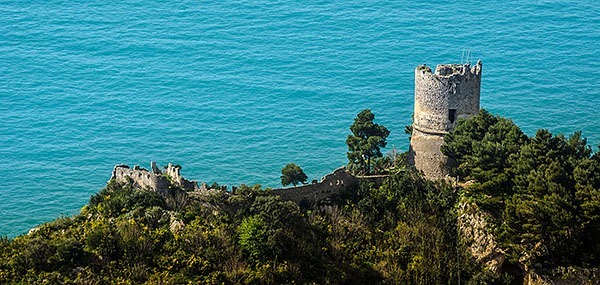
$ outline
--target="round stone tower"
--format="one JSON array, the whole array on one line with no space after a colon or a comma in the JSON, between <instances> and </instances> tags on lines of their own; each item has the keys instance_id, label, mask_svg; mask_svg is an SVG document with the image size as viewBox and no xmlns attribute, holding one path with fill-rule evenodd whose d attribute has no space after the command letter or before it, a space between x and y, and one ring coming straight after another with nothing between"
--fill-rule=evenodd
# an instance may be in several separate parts
<instances>
[{"instance_id":1,"label":"round stone tower","mask_svg":"<svg viewBox=\"0 0 600 285\"><path fill-rule=\"evenodd\" d=\"M413 122L413 130L410 143L409 160L421 171L429 178L444 178L448 173L449 165L448 158L441 153L440 148L444 141L444 137L455 125L458 119L473 116L480 110L481 60L473 67L468 64L448 64L438 65L434 74L427 65L418 66L415 71L415 92Z\"/></svg>"}]
</instances>

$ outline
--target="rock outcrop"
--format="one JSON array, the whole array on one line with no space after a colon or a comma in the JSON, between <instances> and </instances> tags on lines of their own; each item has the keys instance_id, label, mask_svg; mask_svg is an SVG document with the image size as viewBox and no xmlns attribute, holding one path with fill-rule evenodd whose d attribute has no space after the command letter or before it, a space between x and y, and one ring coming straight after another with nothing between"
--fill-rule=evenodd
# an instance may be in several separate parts
<instances>
[{"instance_id":1,"label":"rock outcrop","mask_svg":"<svg viewBox=\"0 0 600 285\"><path fill-rule=\"evenodd\" d=\"M489 232L489 228L485 212L481 211L473 202L460 202L458 206L458 225L461 238L467 245L467 249L477 262L484 265L485 268L495 274L500 274L502 271L502 267L506 259L505 253L498 246L493 235Z\"/></svg>"}]
</instances>

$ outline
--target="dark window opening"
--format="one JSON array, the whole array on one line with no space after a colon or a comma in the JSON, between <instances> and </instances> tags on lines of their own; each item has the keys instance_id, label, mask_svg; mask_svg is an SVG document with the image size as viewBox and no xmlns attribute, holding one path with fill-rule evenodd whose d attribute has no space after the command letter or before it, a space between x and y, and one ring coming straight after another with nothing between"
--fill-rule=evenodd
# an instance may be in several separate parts
<instances>
[{"instance_id":1,"label":"dark window opening","mask_svg":"<svg viewBox=\"0 0 600 285\"><path fill-rule=\"evenodd\" d=\"M458 110L454 109L449 109L448 118L450 122L450 123L454 123L456 119L456 111Z\"/></svg>"}]
</instances>

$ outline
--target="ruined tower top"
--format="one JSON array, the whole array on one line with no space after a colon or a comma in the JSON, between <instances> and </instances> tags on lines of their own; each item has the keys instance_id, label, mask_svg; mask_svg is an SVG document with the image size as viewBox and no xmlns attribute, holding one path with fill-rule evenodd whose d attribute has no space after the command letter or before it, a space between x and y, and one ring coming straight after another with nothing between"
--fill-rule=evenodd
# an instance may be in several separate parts
<instances>
[{"instance_id":1,"label":"ruined tower top","mask_svg":"<svg viewBox=\"0 0 600 285\"><path fill-rule=\"evenodd\" d=\"M476 65L472 67L468 64L448 64L438 65L434 73L432 73L430 68L425 65L417 67L415 71L415 93L414 128L418 129L423 132L434 133L445 133L453 128L458 118L468 117L474 115L479 111L481 72L481 60Z\"/></svg>"},{"instance_id":2,"label":"ruined tower top","mask_svg":"<svg viewBox=\"0 0 600 285\"><path fill-rule=\"evenodd\" d=\"M434 73L427 65L418 66L415 70L415 89L413 131L411 139L410 153L409 157L416 167L423 172L428 178L441 178L448 174L448 159L440 152L440 147L443 143L443 138L456 124L458 118L466 118L474 115L480 110L480 90L482 62L478 61L476 65L464 64L443 64L437 66Z\"/></svg>"}]
</instances>

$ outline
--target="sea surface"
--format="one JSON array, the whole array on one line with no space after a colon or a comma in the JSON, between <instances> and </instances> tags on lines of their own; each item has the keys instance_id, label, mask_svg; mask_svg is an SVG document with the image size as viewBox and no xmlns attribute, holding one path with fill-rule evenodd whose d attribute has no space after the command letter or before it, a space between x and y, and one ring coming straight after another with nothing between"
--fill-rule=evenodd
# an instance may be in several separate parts
<instances>
[{"instance_id":1,"label":"sea surface","mask_svg":"<svg viewBox=\"0 0 600 285\"><path fill-rule=\"evenodd\" d=\"M182 173L186 178L229 185L258 184L268 187L280 186L280 169L291 161L301 166L312 181L347 163L345 139L356 114L367 107L374 112L376 121L391 129L387 150L406 151L409 141L402 128L410 123L413 105L414 69L417 65L467 62L465 52L471 51L470 61L483 60L481 105L493 113L511 118L530 136L539 128L569 134L580 129L594 147L600 143L600 0L560 1L314 1L202 1L93 0L83 1L47 0L19 1L0 0L0 163L3 173L0 179L0 235L13 237L59 216L76 214L110 177L113 166L120 163L148 167L151 160L163 165L172 162L183 166Z\"/></svg>"}]
</instances>

